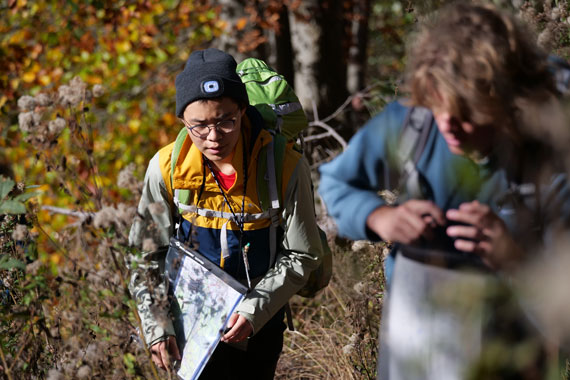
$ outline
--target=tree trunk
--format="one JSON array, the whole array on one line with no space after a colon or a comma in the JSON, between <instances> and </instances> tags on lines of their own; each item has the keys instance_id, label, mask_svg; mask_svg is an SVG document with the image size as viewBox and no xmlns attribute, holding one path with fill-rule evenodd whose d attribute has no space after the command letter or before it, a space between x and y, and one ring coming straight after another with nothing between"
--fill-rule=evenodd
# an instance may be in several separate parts
<instances>
[{"instance_id":1,"label":"tree trunk","mask_svg":"<svg viewBox=\"0 0 570 380\"><path fill-rule=\"evenodd\" d=\"M287 7L283 6L279 16L279 29L273 32L274 40L275 43L273 51L275 51L275 61L271 63L274 67L276 71L283 75L288 82L293 86L295 82L294 57L293 47L292 45L290 28L288 12L289 12Z\"/></svg>"},{"instance_id":2,"label":"tree trunk","mask_svg":"<svg viewBox=\"0 0 570 380\"><path fill-rule=\"evenodd\" d=\"M347 80L347 88L349 93L353 94L361 90L366 86L365 81L367 54L368 32L368 16L370 13L370 0L354 0L352 6L351 34L350 45L348 51Z\"/></svg>"},{"instance_id":3,"label":"tree trunk","mask_svg":"<svg viewBox=\"0 0 570 380\"><path fill-rule=\"evenodd\" d=\"M217 4L221 5L220 19L226 21L226 27L224 33L218 38L213 40L211 46L224 51L234 56L238 63L249 57L255 57L265 59L265 47L263 43L259 43L259 38L263 37L264 33L255 23L251 21L251 15L247 12L246 5L255 6L255 4L248 0L218 0ZM258 37L255 36L257 32Z\"/></svg>"},{"instance_id":4,"label":"tree trunk","mask_svg":"<svg viewBox=\"0 0 570 380\"><path fill-rule=\"evenodd\" d=\"M295 77L295 90L304 108L308 113L312 113L313 108L312 103L316 103L320 116L327 116L343 103L348 95L346 87L346 50L343 46L344 38L344 19L342 15L342 1L338 0L307 0L302 2L298 9L289 11L289 18L292 44L294 53Z\"/></svg>"}]
</instances>

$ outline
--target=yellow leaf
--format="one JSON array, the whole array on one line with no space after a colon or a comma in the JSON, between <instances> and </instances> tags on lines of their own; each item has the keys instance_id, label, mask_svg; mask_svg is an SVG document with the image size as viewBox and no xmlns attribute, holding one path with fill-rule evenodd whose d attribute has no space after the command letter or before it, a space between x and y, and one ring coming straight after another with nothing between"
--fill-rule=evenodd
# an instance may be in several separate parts
<instances>
[{"instance_id":1,"label":"yellow leaf","mask_svg":"<svg viewBox=\"0 0 570 380\"><path fill-rule=\"evenodd\" d=\"M171 113L167 112L168 113L163 114L162 119L164 123L166 126L170 126L174 125L177 121L177 119L175 115Z\"/></svg>"},{"instance_id":2,"label":"yellow leaf","mask_svg":"<svg viewBox=\"0 0 570 380\"><path fill-rule=\"evenodd\" d=\"M6 102L7 102L7 98L6 96L2 96L1 98L0 96L0 107L1 109Z\"/></svg>"},{"instance_id":3,"label":"yellow leaf","mask_svg":"<svg viewBox=\"0 0 570 380\"><path fill-rule=\"evenodd\" d=\"M57 63L59 63L63 57L63 54L61 50L59 49L48 49L47 52L47 58L51 61Z\"/></svg>"},{"instance_id":4,"label":"yellow leaf","mask_svg":"<svg viewBox=\"0 0 570 380\"><path fill-rule=\"evenodd\" d=\"M36 73L32 71L28 71L22 75L22 80L27 83L31 83L35 81L36 77Z\"/></svg>"},{"instance_id":5,"label":"yellow leaf","mask_svg":"<svg viewBox=\"0 0 570 380\"><path fill-rule=\"evenodd\" d=\"M103 82L102 78L98 76L92 75L88 75L85 80L86 80L87 83L92 85L97 84L102 84Z\"/></svg>"},{"instance_id":6,"label":"yellow leaf","mask_svg":"<svg viewBox=\"0 0 570 380\"><path fill-rule=\"evenodd\" d=\"M129 37L130 41L137 42L140 38L139 34L138 29L136 29L132 31Z\"/></svg>"},{"instance_id":7,"label":"yellow leaf","mask_svg":"<svg viewBox=\"0 0 570 380\"><path fill-rule=\"evenodd\" d=\"M50 255L50 261L54 264L58 265L61 261L62 259L61 255L57 253L54 253Z\"/></svg>"},{"instance_id":8,"label":"yellow leaf","mask_svg":"<svg viewBox=\"0 0 570 380\"><path fill-rule=\"evenodd\" d=\"M27 38L27 31L24 29L23 29L16 32L9 38L8 43L17 45L19 44Z\"/></svg>"},{"instance_id":9,"label":"yellow leaf","mask_svg":"<svg viewBox=\"0 0 570 380\"><path fill-rule=\"evenodd\" d=\"M241 18L236 22L236 26L237 30L243 30L245 27L247 23L247 19L245 18Z\"/></svg>"},{"instance_id":10,"label":"yellow leaf","mask_svg":"<svg viewBox=\"0 0 570 380\"><path fill-rule=\"evenodd\" d=\"M151 45L153 41L153 38L148 35L143 35L141 38L141 42L145 45Z\"/></svg>"},{"instance_id":11,"label":"yellow leaf","mask_svg":"<svg viewBox=\"0 0 570 380\"><path fill-rule=\"evenodd\" d=\"M46 86L51 83L51 77L48 75L42 75L39 77L39 81L42 86Z\"/></svg>"},{"instance_id":12,"label":"yellow leaf","mask_svg":"<svg viewBox=\"0 0 570 380\"><path fill-rule=\"evenodd\" d=\"M128 122L128 126L131 130L133 132L137 133L140 127L140 120L136 119L132 119Z\"/></svg>"},{"instance_id":13,"label":"yellow leaf","mask_svg":"<svg viewBox=\"0 0 570 380\"><path fill-rule=\"evenodd\" d=\"M122 53L128 52L131 48L131 45L129 41L121 41L116 43L116 48L117 52Z\"/></svg>"}]
</instances>

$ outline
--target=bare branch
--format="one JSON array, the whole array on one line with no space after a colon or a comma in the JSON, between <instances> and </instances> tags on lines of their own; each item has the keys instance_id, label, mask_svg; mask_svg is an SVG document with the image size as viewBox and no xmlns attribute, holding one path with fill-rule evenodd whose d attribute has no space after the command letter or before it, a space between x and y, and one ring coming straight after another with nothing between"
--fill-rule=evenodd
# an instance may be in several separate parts
<instances>
[{"instance_id":1,"label":"bare branch","mask_svg":"<svg viewBox=\"0 0 570 380\"><path fill-rule=\"evenodd\" d=\"M71 216L78 218L82 221L86 220L86 219L94 217L95 213L92 212L78 211L71 210L58 207L50 206L42 206L42 209L53 213Z\"/></svg>"},{"instance_id":2,"label":"bare branch","mask_svg":"<svg viewBox=\"0 0 570 380\"><path fill-rule=\"evenodd\" d=\"M368 93L369 91L375 87L379 86L379 83L375 83L349 96L339 108L330 115L320 121L327 123L326 122L333 119L337 116L351 103L352 99L358 96L358 97L362 97ZM313 104L314 106L314 101Z\"/></svg>"},{"instance_id":3,"label":"bare branch","mask_svg":"<svg viewBox=\"0 0 570 380\"><path fill-rule=\"evenodd\" d=\"M328 135L329 135L339 142L342 147L344 151L347 147L347 142L331 127L325 123L321 121L316 120L309 123L309 126L314 126L322 128L326 130L327 130ZM306 141L310 140L308 136L305 140Z\"/></svg>"}]
</instances>

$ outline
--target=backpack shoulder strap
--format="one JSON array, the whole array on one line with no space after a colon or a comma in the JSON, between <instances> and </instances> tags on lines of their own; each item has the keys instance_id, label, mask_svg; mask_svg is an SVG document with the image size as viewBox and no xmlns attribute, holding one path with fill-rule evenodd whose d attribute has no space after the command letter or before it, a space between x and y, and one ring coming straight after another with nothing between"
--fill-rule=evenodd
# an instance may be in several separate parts
<instances>
[{"instance_id":1,"label":"backpack shoulder strap","mask_svg":"<svg viewBox=\"0 0 570 380\"><path fill-rule=\"evenodd\" d=\"M287 141L285 137L279 134L273 134L272 141L261 150L258 158L257 177L257 190L262 209L265 211L272 208L277 209L281 209L281 192L282 184L283 162Z\"/></svg>"},{"instance_id":2,"label":"backpack shoulder strap","mask_svg":"<svg viewBox=\"0 0 570 380\"><path fill-rule=\"evenodd\" d=\"M399 141L397 156L400 173L400 177L398 189L401 191L405 191L409 198L422 198L422 189L418 172L416 166L425 148L431 127L433 123L433 115L429 109L422 107L412 107L408 112L404 121Z\"/></svg>"},{"instance_id":3,"label":"backpack shoulder strap","mask_svg":"<svg viewBox=\"0 0 570 380\"><path fill-rule=\"evenodd\" d=\"M175 169L182 147L187 135L187 130L184 126L178 134L174 144L171 156L170 185L171 188L174 206L175 220L176 218L175 227L175 236L180 237L181 214L180 209L181 205L187 204L190 197L190 192L187 190L174 189L173 182L173 177Z\"/></svg>"},{"instance_id":4,"label":"backpack shoulder strap","mask_svg":"<svg viewBox=\"0 0 570 380\"><path fill-rule=\"evenodd\" d=\"M178 134L176 139L174 145L171 156L171 168L170 175L171 189L172 187L172 182L175 169L180 152L187 135L187 130L184 126Z\"/></svg>"},{"instance_id":5,"label":"backpack shoulder strap","mask_svg":"<svg viewBox=\"0 0 570 380\"><path fill-rule=\"evenodd\" d=\"M281 194L283 166L283 161L286 145L286 138L278 134L274 134L271 142L267 144L260 154L258 161L257 176L257 185L258 195L263 211L268 210L271 216L270 237L269 236L270 256L269 267L272 267L275 263L277 251L277 229L280 225L281 211Z\"/></svg>"}]
</instances>

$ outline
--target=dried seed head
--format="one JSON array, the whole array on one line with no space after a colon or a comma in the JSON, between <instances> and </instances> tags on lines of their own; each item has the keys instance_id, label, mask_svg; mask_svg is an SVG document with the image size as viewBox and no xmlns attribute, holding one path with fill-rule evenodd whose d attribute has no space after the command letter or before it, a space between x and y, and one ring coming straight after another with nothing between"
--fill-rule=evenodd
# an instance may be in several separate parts
<instances>
[{"instance_id":1,"label":"dried seed head","mask_svg":"<svg viewBox=\"0 0 570 380\"><path fill-rule=\"evenodd\" d=\"M111 226L115 221L117 217L117 211L114 207L107 206L95 214L93 223L96 228L107 228Z\"/></svg>"},{"instance_id":2,"label":"dried seed head","mask_svg":"<svg viewBox=\"0 0 570 380\"><path fill-rule=\"evenodd\" d=\"M80 102L86 98L86 90L87 86L85 82L82 81L80 77L74 77L68 85L64 85L59 87L58 91L59 97L59 101L62 106L77 106Z\"/></svg>"},{"instance_id":3,"label":"dried seed head","mask_svg":"<svg viewBox=\"0 0 570 380\"><path fill-rule=\"evenodd\" d=\"M46 379L47 380L64 380L64 375L58 370L54 368L53 368L48 371L48 375Z\"/></svg>"},{"instance_id":4,"label":"dried seed head","mask_svg":"<svg viewBox=\"0 0 570 380\"><path fill-rule=\"evenodd\" d=\"M28 95L24 95L18 99L17 106L18 104L19 109L23 111L27 110L31 110L33 111L36 106L36 99L33 97Z\"/></svg>"},{"instance_id":5,"label":"dried seed head","mask_svg":"<svg viewBox=\"0 0 570 380\"><path fill-rule=\"evenodd\" d=\"M12 239L15 241L25 241L28 235L28 227L25 225L21 224L17 224L14 229L12 233Z\"/></svg>"},{"instance_id":6,"label":"dried seed head","mask_svg":"<svg viewBox=\"0 0 570 380\"><path fill-rule=\"evenodd\" d=\"M19 127L23 132L30 133L34 131L39 124L41 119L40 115L32 111L28 112L23 112L18 115Z\"/></svg>"},{"instance_id":7,"label":"dried seed head","mask_svg":"<svg viewBox=\"0 0 570 380\"><path fill-rule=\"evenodd\" d=\"M98 84L97 84L93 86L92 91L94 97L96 98L101 96L104 95L105 91L104 87L102 85Z\"/></svg>"},{"instance_id":8,"label":"dried seed head","mask_svg":"<svg viewBox=\"0 0 570 380\"><path fill-rule=\"evenodd\" d=\"M344 355L350 356L355 350L355 346L352 344L348 344L344 346L343 345L342 351Z\"/></svg>"},{"instance_id":9,"label":"dried seed head","mask_svg":"<svg viewBox=\"0 0 570 380\"><path fill-rule=\"evenodd\" d=\"M76 373L78 379L86 379L90 377L91 373L91 368L87 365L83 365L78 369L77 374Z\"/></svg>"},{"instance_id":10,"label":"dried seed head","mask_svg":"<svg viewBox=\"0 0 570 380\"><path fill-rule=\"evenodd\" d=\"M37 275L39 271L43 265L43 263L38 259L29 264L26 265L26 269L25 270L27 274L36 275Z\"/></svg>"},{"instance_id":11,"label":"dried seed head","mask_svg":"<svg viewBox=\"0 0 570 380\"><path fill-rule=\"evenodd\" d=\"M48 128L49 132L53 135L57 135L66 128L66 120L60 117L57 117L56 119L49 122L48 124Z\"/></svg>"},{"instance_id":12,"label":"dried seed head","mask_svg":"<svg viewBox=\"0 0 570 380\"><path fill-rule=\"evenodd\" d=\"M135 163L131 163L119 172L117 179L117 183L118 187L130 190L134 193L139 193L142 188L142 182L137 179L134 174L136 167Z\"/></svg>"},{"instance_id":13,"label":"dried seed head","mask_svg":"<svg viewBox=\"0 0 570 380\"><path fill-rule=\"evenodd\" d=\"M158 247L157 245L152 238L145 238L143 241L142 246L142 250L145 252L151 252L156 251Z\"/></svg>"},{"instance_id":14,"label":"dried seed head","mask_svg":"<svg viewBox=\"0 0 570 380\"><path fill-rule=\"evenodd\" d=\"M47 94L43 93L39 93L35 98L37 105L44 107L48 107L52 105L53 103L53 99Z\"/></svg>"},{"instance_id":15,"label":"dried seed head","mask_svg":"<svg viewBox=\"0 0 570 380\"><path fill-rule=\"evenodd\" d=\"M125 225L130 225L134 219L135 218L137 209L124 203L119 203L117 207L117 215L120 221Z\"/></svg>"}]
</instances>

